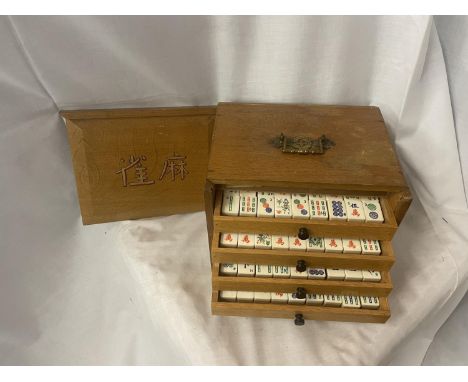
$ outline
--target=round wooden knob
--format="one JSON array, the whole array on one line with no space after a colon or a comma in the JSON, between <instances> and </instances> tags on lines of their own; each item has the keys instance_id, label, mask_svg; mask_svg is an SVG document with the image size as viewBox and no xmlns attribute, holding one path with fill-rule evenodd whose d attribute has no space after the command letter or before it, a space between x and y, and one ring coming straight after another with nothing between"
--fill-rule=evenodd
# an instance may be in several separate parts
<instances>
[{"instance_id":1,"label":"round wooden knob","mask_svg":"<svg viewBox=\"0 0 468 382\"><path fill-rule=\"evenodd\" d=\"M297 314L295 315L295 319L294 321L295 325L299 326L303 326L305 323L305 321L302 314Z\"/></svg>"},{"instance_id":2,"label":"round wooden knob","mask_svg":"<svg viewBox=\"0 0 468 382\"><path fill-rule=\"evenodd\" d=\"M304 260L298 260L296 265L296 269L298 272L302 272L306 271L307 268L306 263Z\"/></svg>"},{"instance_id":3,"label":"round wooden knob","mask_svg":"<svg viewBox=\"0 0 468 382\"><path fill-rule=\"evenodd\" d=\"M307 229L303 227L299 229L298 235L299 239L303 240L307 240L309 237L309 233Z\"/></svg>"},{"instance_id":4,"label":"round wooden knob","mask_svg":"<svg viewBox=\"0 0 468 382\"><path fill-rule=\"evenodd\" d=\"M296 296L296 298L301 299L305 299L306 297L306 290L304 288L300 287L298 287L295 294Z\"/></svg>"}]
</instances>

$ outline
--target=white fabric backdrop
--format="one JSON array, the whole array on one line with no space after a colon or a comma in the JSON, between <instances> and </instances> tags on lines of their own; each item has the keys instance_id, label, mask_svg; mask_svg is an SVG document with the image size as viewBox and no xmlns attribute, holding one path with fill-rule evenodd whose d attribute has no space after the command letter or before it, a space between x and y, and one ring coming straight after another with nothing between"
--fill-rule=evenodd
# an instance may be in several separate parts
<instances>
[{"instance_id":1,"label":"white fabric backdrop","mask_svg":"<svg viewBox=\"0 0 468 382\"><path fill-rule=\"evenodd\" d=\"M0 164L0 259L0 362L6 364L420 364L433 337L468 289L468 264L466 251L468 214L462 173L467 171L466 121L464 86L467 82L467 19L411 17L1 17L0 22L0 113L0 150L2 157ZM346 323L311 322L299 329L286 320L211 317L209 313L210 271L203 213L87 227L81 226L64 125L57 115L58 108L152 106L209 105L219 101L292 102L378 105L381 109L416 199L394 240L397 259L392 275L395 287L390 300L393 316L386 325L358 325ZM189 266L195 272L189 283L180 270ZM439 25L444 49L439 41Z\"/></svg>"}]
</instances>

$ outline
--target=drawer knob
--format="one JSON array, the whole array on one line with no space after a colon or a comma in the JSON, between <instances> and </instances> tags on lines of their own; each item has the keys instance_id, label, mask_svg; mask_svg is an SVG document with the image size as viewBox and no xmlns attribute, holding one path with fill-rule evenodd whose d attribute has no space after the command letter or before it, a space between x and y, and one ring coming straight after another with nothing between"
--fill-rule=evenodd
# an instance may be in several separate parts
<instances>
[{"instance_id":1,"label":"drawer knob","mask_svg":"<svg viewBox=\"0 0 468 382\"><path fill-rule=\"evenodd\" d=\"M305 321L302 314L295 314L295 319L294 321L295 325L299 326L303 326L305 323Z\"/></svg>"},{"instance_id":2,"label":"drawer knob","mask_svg":"<svg viewBox=\"0 0 468 382\"><path fill-rule=\"evenodd\" d=\"M301 227L303 228L299 228L299 230L298 235L299 239L303 240L307 240L309 237L309 233L307 229L308 228Z\"/></svg>"},{"instance_id":3,"label":"drawer knob","mask_svg":"<svg viewBox=\"0 0 468 382\"><path fill-rule=\"evenodd\" d=\"M306 263L304 260L298 260L296 265L296 269L298 272L302 272L306 271L307 268Z\"/></svg>"},{"instance_id":4,"label":"drawer knob","mask_svg":"<svg viewBox=\"0 0 468 382\"><path fill-rule=\"evenodd\" d=\"M300 287L298 287L295 294L296 296L296 298L301 299L305 299L306 297L306 290L304 288Z\"/></svg>"}]
</instances>

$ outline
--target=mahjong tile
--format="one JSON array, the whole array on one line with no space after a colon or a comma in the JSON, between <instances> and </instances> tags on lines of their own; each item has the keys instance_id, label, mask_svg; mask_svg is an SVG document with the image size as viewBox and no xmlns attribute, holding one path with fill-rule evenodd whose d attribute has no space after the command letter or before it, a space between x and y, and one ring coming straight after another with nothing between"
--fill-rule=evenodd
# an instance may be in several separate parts
<instances>
[{"instance_id":1,"label":"mahjong tile","mask_svg":"<svg viewBox=\"0 0 468 382\"><path fill-rule=\"evenodd\" d=\"M344 269L335 269L327 268L326 271L328 280L344 280L345 276L345 272Z\"/></svg>"},{"instance_id":2,"label":"mahjong tile","mask_svg":"<svg viewBox=\"0 0 468 382\"><path fill-rule=\"evenodd\" d=\"M288 300L288 295L287 293L279 292L272 292L271 295L271 301L272 303L276 303L287 304Z\"/></svg>"},{"instance_id":3,"label":"mahjong tile","mask_svg":"<svg viewBox=\"0 0 468 382\"><path fill-rule=\"evenodd\" d=\"M289 236L289 248L290 250L305 251L307 246L307 241L309 240L302 240L300 239L296 236Z\"/></svg>"},{"instance_id":4,"label":"mahjong tile","mask_svg":"<svg viewBox=\"0 0 468 382\"><path fill-rule=\"evenodd\" d=\"M255 235L255 248L260 249L271 249L272 247L272 239L271 235L261 233Z\"/></svg>"},{"instance_id":5,"label":"mahjong tile","mask_svg":"<svg viewBox=\"0 0 468 382\"><path fill-rule=\"evenodd\" d=\"M370 282L380 282L381 280L381 275L379 271L371 270L362 270L363 277L363 281Z\"/></svg>"},{"instance_id":6,"label":"mahjong tile","mask_svg":"<svg viewBox=\"0 0 468 382\"><path fill-rule=\"evenodd\" d=\"M250 249L254 248L255 240L255 234L243 233L239 233L238 238L238 248L245 248Z\"/></svg>"},{"instance_id":7,"label":"mahjong tile","mask_svg":"<svg viewBox=\"0 0 468 382\"><path fill-rule=\"evenodd\" d=\"M261 292L255 291L254 294L254 302L259 303L269 303L271 300L271 293L269 292Z\"/></svg>"},{"instance_id":8,"label":"mahjong tile","mask_svg":"<svg viewBox=\"0 0 468 382\"><path fill-rule=\"evenodd\" d=\"M275 266L277 265L273 266L273 277L276 278L290 278L290 271L288 266Z\"/></svg>"},{"instance_id":9,"label":"mahjong tile","mask_svg":"<svg viewBox=\"0 0 468 382\"><path fill-rule=\"evenodd\" d=\"M238 270L238 264L224 263L226 264L220 264L220 266L219 271L221 275L230 276L237 276Z\"/></svg>"},{"instance_id":10,"label":"mahjong tile","mask_svg":"<svg viewBox=\"0 0 468 382\"><path fill-rule=\"evenodd\" d=\"M324 295L324 306L340 307L342 304L342 297L339 295Z\"/></svg>"},{"instance_id":11,"label":"mahjong tile","mask_svg":"<svg viewBox=\"0 0 468 382\"><path fill-rule=\"evenodd\" d=\"M257 216L260 217L274 217L275 201L274 193L270 192L258 192L257 195Z\"/></svg>"},{"instance_id":12,"label":"mahjong tile","mask_svg":"<svg viewBox=\"0 0 468 382\"><path fill-rule=\"evenodd\" d=\"M326 279L327 276L326 271L326 270L322 268L307 268L308 279Z\"/></svg>"},{"instance_id":13,"label":"mahjong tile","mask_svg":"<svg viewBox=\"0 0 468 382\"><path fill-rule=\"evenodd\" d=\"M346 296L342 296L342 301L343 299L342 306L344 308L353 308L358 309L361 307L360 300L359 296L348 296L344 295Z\"/></svg>"},{"instance_id":14,"label":"mahjong tile","mask_svg":"<svg viewBox=\"0 0 468 382\"><path fill-rule=\"evenodd\" d=\"M347 220L347 216L346 209L344 203L343 197L336 195L327 195L326 197L328 210L329 214L329 219L332 220Z\"/></svg>"},{"instance_id":15,"label":"mahjong tile","mask_svg":"<svg viewBox=\"0 0 468 382\"><path fill-rule=\"evenodd\" d=\"M320 294L307 294L306 299L306 304L308 305L312 305L319 306L323 304L324 300L324 296Z\"/></svg>"},{"instance_id":16,"label":"mahjong tile","mask_svg":"<svg viewBox=\"0 0 468 382\"><path fill-rule=\"evenodd\" d=\"M361 270L353 270L345 269L345 280L348 281L362 281L363 279L363 275Z\"/></svg>"},{"instance_id":17,"label":"mahjong tile","mask_svg":"<svg viewBox=\"0 0 468 382\"><path fill-rule=\"evenodd\" d=\"M360 241L359 239L351 238L344 238L342 239L343 249L343 253L353 253L360 254L362 250L361 247Z\"/></svg>"},{"instance_id":18,"label":"mahjong tile","mask_svg":"<svg viewBox=\"0 0 468 382\"><path fill-rule=\"evenodd\" d=\"M363 204L366 222L383 222L384 219L380 204L378 197L360 197Z\"/></svg>"},{"instance_id":19,"label":"mahjong tile","mask_svg":"<svg viewBox=\"0 0 468 382\"><path fill-rule=\"evenodd\" d=\"M327 205L327 201L325 195L315 194L309 194L309 210L311 219L323 219L327 220L329 216L328 211Z\"/></svg>"},{"instance_id":20,"label":"mahjong tile","mask_svg":"<svg viewBox=\"0 0 468 382\"><path fill-rule=\"evenodd\" d=\"M220 295L219 293L220 298L222 301L226 301L235 302L237 297L237 291L220 291Z\"/></svg>"},{"instance_id":21,"label":"mahjong tile","mask_svg":"<svg viewBox=\"0 0 468 382\"><path fill-rule=\"evenodd\" d=\"M292 202L291 198L291 194L283 193L275 193L275 218L291 218L292 216L292 211L291 206Z\"/></svg>"},{"instance_id":22,"label":"mahjong tile","mask_svg":"<svg viewBox=\"0 0 468 382\"><path fill-rule=\"evenodd\" d=\"M308 195L306 194L292 194L292 210L293 218L304 219L309 219L310 216L309 211L309 204Z\"/></svg>"},{"instance_id":23,"label":"mahjong tile","mask_svg":"<svg viewBox=\"0 0 468 382\"><path fill-rule=\"evenodd\" d=\"M358 197L353 197L345 196L344 199L347 215L347 216L348 221L365 221L365 215L363 205L361 201Z\"/></svg>"},{"instance_id":24,"label":"mahjong tile","mask_svg":"<svg viewBox=\"0 0 468 382\"><path fill-rule=\"evenodd\" d=\"M249 217L250 216L256 216L257 214L257 199L256 192L244 191L240 191L240 205L239 216Z\"/></svg>"},{"instance_id":25,"label":"mahjong tile","mask_svg":"<svg viewBox=\"0 0 468 382\"><path fill-rule=\"evenodd\" d=\"M249 277L255 276L255 264L238 264L238 276Z\"/></svg>"},{"instance_id":26,"label":"mahjong tile","mask_svg":"<svg viewBox=\"0 0 468 382\"><path fill-rule=\"evenodd\" d=\"M220 244L221 247L237 247L238 243L238 234L236 233L221 233Z\"/></svg>"},{"instance_id":27,"label":"mahjong tile","mask_svg":"<svg viewBox=\"0 0 468 382\"><path fill-rule=\"evenodd\" d=\"M304 298L300 299L296 297L296 293L288 293L288 304L298 305L302 305L305 304L306 300L306 298Z\"/></svg>"},{"instance_id":28,"label":"mahjong tile","mask_svg":"<svg viewBox=\"0 0 468 382\"><path fill-rule=\"evenodd\" d=\"M307 279L308 277L308 275L307 270L301 272L297 271L297 270L295 266L289 267L290 269L290 277L292 278L301 279L299 278Z\"/></svg>"},{"instance_id":29,"label":"mahjong tile","mask_svg":"<svg viewBox=\"0 0 468 382\"><path fill-rule=\"evenodd\" d=\"M250 291L237 291L237 301L240 302L253 302L254 298L254 292Z\"/></svg>"},{"instance_id":30,"label":"mahjong tile","mask_svg":"<svg viewBox=\"0 0 468 382\"><path fill-rule=\"evenodd\" d=\"M362 309L379 309L380 305L380 302L378 297L374 297L362 296L360 297L360 301Z\"/></svg>"},{"instance_id":31,"label":"mahjong tile","mask_svg":"<svg viewBox=\"0 0 468 382\"><path fill-rule=\"evenodd\" d=\"M273 266L271 265L261 265L257 264L256 267L256 271L255 275L256 277L269 278L273 277Z\"/></svg>"},{"instance_id":32,"label":"mahjong tile","mask_svg":"<svg viewBox=\"0 0 468 382\"><path fill-rule=\"evenodd\" d=\"M360 242L361 242L362 254L365 255L380 255L381 251L380 244L378 240L373 240L361 239Z\"/></svg>"},{"instance_id":33,"label":"mahjong tile","mask_svg":"<svg viewBox=\"0 0 468 382\"><path fill-rule=\"evenodd\" d=\"M240 195L238 190L230 190L226 189L223 193L223 200L222 207L221 211L222 215L234 216L238 216L239 214Z\"/></svg>"},{"instance_id":34,"label":"mahjong tile","mask_svg":"<svg viewBox=\"0 0 468 382\"><path fill-rule=\"evenodd\" d=\"M309 239L307 241L307 246L306 250L308 251L315 252L324 252L325 248L324 242L323 238L319 237L309 237Z\"/></svg>"},{"instance_id":35,"label":"mahjong tile","mask_svg":"<svg viewBox=\"0 0 468 382\"><path fill-rule=\"evenodd\" d=\"M289 249L289 240L288 236L276 235L272 235L272 249L285 249L285 250Z\"/></svg>"},{"instance_id":36,"label":"mahjong tile","mask_svg":"<svg viewBox=\"0 0 468 382\"><path fill-rule=\"evenodd\" d=\"M342 239L340 238L324 238L325 252L340 253L344 252L343 251L343 246Z\"/></svg>"}]
</instances>

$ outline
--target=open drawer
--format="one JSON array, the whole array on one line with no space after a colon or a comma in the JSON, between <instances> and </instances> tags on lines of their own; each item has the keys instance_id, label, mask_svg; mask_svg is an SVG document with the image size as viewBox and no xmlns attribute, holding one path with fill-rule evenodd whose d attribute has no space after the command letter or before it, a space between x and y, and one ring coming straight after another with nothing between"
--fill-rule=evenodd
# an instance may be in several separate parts
<instances>
[{"instance_id":1,"label":"open drawer","mask_svg":"<svg viewBox=\"0 0 468 382\"><path fill-rule=\"evenodd\" d=\"M212 290L254 291L263 292L274 292L295 293L300 287L307 293L348 295L357 296L369 296L384 297L389 295L393 288L390 275L387 271L380 272L381 278L378 282L319 279L297 278L262 277L230 276L221 274L219 264L213 264L212 275Z\"/></svg>"},{"instance_id":2,"label":"open drawer","mask_svg":"<svg viewBox=\"0 0 468 382\"><path fill-rule=\"evenodd\" d=\"M263 264L295 266L300 260L308 267L340 268L349 269L371 269L381 271L389 271L395 261L392 247L390 241L380 241L381 255L370 255L343 253L313 252L271 249L252 249L220 247L220 234L216 232L213 236L213 240L211 248L212 258L212 263L240 263Z\"/></svg>"},{"instance_id":3,"label":"open drawer","mask_svg":"<svg viewBox=\"0 0 468 382\"><path fill-rule=\"evenodd\" d=\"M212 314L226 316L245 316L275 318L285 318L294 320L297 325L303 325L305 320L322 320L373 323L384 323L390 318L390 311L387 298L383 297L379 298L380 305L378 309L357 309L337 307L302 305L275 304L273 303L254 303L232 302L221 301L219 295L219 291L214 290L212 296Z\"/></svg>"},{"instance_id":4,"label":"open drawer","mask_svg":"<svg viewBox=\"0 0 468 382\"><path fill-rule=\"evenodd\" d=\"M361 222L341 220L333 220L286 218L231 216L222 215L221 210L223 199L223 189L217 189L213 217L213 227L215 231L222 232L266 232L272 234L298 235L301 230L306 230L310 236L347 237L364 237L368 239L391 240L398 227L396 220L386 196L379 196L380 205L384 219L383 223L377 222Z\"/></svg>"}]
</instances>

